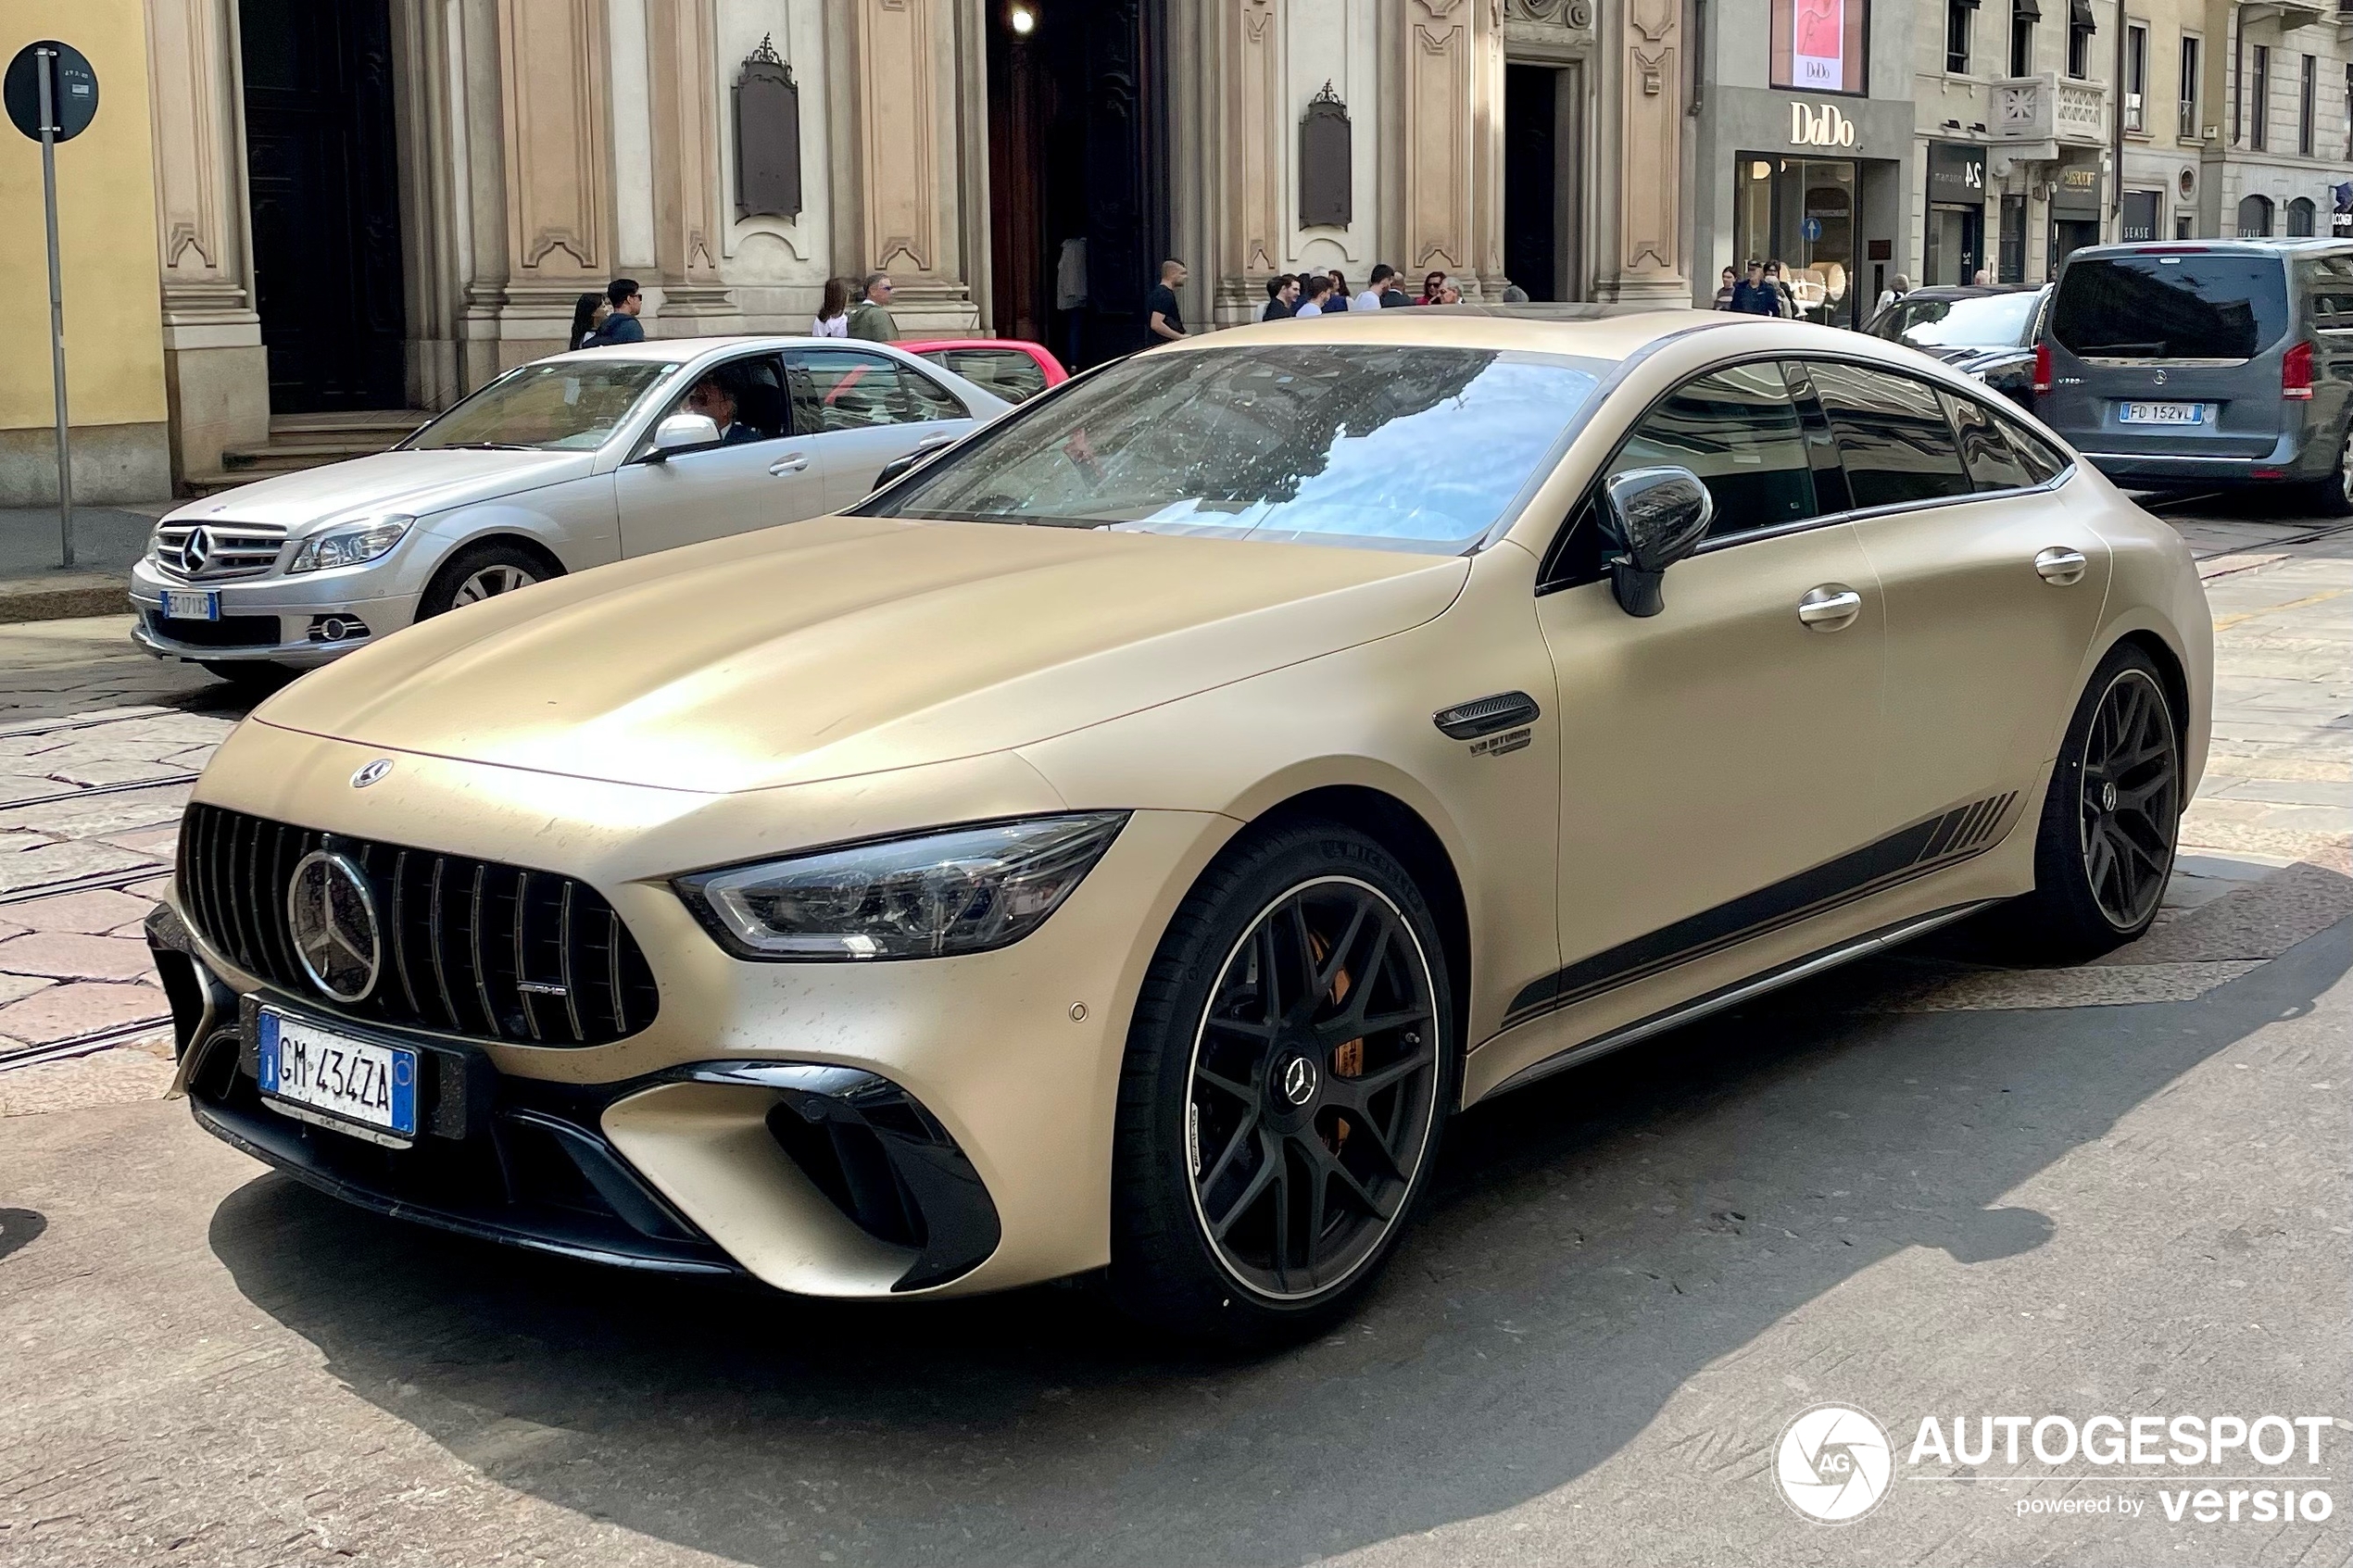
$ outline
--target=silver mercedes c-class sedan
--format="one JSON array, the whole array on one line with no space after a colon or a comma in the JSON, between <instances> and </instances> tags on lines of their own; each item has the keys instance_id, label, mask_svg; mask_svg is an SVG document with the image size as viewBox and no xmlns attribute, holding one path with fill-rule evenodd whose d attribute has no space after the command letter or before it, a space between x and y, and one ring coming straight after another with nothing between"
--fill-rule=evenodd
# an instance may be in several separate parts
<instances>
[{"instance_id":1,"label":"silver mercedes c-class sedan","mask_svg":"<svg viewBox=\"0 0 2353 1568\"><path fill-rule=\"evenodd\" d=\"M975 383L887 345L768 336L646 343L557 355L510 370L385 452L264 481L190 504L164 517L132 580L135 641L153 655L198 662L229 678L271 684L451 608L618 559L837 511L862 499L890 463L948 444L1011 407Z\"/></svg>"}]
</instances>

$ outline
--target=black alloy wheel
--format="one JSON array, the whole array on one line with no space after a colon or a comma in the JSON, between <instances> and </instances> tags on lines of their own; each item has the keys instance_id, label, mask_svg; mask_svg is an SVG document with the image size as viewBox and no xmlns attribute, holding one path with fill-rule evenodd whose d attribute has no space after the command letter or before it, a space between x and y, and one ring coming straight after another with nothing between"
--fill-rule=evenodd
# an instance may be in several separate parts
<instances>
[{"instance_id":1,"label":"black alloy wheel","mask_svg":"<svg viewBox=\"0 0 2353 1568\"><path fill-rule=\"evenodd\" d=\"M1110 1293L1126 1312L1163 1330L1241 1349L1272 1347L1325 1331L1369 1289L1425 1198L1463 1071L1453 981L1440 921L1416 878L1386 845L1351 825L1299 817L1248 828L1213 861L1170 919L1137 997L1122 1069L1114 1148Z\"/></svg>"},{"instance_id":2,"label":"black alloy wheel","mask_svg":"<svg viewBox=\"0 0 2353 1568\"><path fill-rule=\"evenodd\" d=\"M1428 1151L1439 1080L1434 987L1428 958L1395 904L1367 882L1332 875L1294 887L1263 910L1227 956L1196 1031L1187 1101L1187 1151L1196 1215L1220 1264L1241 1285L1271 1299L1301 1299L1342 1285L1375 1254L1395 1223Z\"/></svg>"},{"instance_id":3,"label":"black alloy wheel","mask_svg":"<svg viewBox=\"0 0 2353 1568\"><path fill-rule=\"evenodd\" d=\"M2018 947L2020 959L2072 962L2104 953L2141 935L2156 919L2174 861L2183 801L2183 721L2148 651L2127 643L2112 649L2085 687L2069 726L2045 792L2035 841L2035 889L1996 917L1997 940Z\"/></svg>"},{"instance_id":4,"label":"black alloy wheel","mask_svg":"<svg viewBox=\"0 0 2353 1568\"><path fill-rule=\"evenodd\" d=\"M2171 871L2182 804L2179 799L2180 757L2173 721L2162 689L2147 671L2131 667L2118 671L2102 694L2081 754L2078 815L2082 872L2100 913L2118 933L2136 933L2153 918Z\"/></svg>"}]
</instances>

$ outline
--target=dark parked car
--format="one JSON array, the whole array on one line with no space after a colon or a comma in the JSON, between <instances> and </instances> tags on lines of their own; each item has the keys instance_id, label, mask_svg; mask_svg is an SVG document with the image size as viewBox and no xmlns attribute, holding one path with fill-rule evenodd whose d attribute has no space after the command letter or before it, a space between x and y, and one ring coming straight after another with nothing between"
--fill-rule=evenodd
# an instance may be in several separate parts
<instances>
[{"instance_id":1,"label":"dark parked car","mask_svg":"<svg viewBox=\"0 0 2353 1568\"><path fill-rule=\"evenodd\" d=\"M2045 321L2051 291L2050 285L1991 285L1987 286L1926 286L1906 293L1875 315L1863 330L1886 340L1903 343L1943 360L2025 408L2033 408L2032 378L2034 346Z\"/></svg>"},{"instance_id":2,"label":"dark parked car","mask_svg":"<svg viewBox=\"0 0 2353 1568\"><path fill-rule=\"evenodd\" d=\"M2036 362L2037 412L2096 467L2118 482L2145 488L2209 488L2227 483L2295 487L2295 503L2333 515L2353 514L2353 243L2340 240L2252 240L2088 247L2071 254L2062 270Z\"/></svg>"}]
</instances>

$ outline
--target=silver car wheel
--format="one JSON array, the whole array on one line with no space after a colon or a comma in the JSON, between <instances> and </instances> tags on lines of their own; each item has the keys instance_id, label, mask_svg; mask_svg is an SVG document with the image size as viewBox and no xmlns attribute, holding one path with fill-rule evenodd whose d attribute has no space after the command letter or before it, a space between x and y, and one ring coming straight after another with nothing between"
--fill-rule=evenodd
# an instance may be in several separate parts
<instances>
[{"instance_id":1,"label":"silver car wheel","mask_svg":"<svg viewBox=\"0 0 2353 1568\"><path fill-rule=\"evenodd\" d=\"M454 606L464 606L529 586L538 580L522 567L501 563L484 566L466 577L459 585L452 602Z\"/></svg>"}]
</instances>

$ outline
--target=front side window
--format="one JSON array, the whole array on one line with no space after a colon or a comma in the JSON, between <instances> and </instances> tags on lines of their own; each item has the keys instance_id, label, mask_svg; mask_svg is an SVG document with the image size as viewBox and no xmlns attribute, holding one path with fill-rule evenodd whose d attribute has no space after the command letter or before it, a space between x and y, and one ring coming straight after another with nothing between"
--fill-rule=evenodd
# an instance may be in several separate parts
<instances>
[{"instance_id":1,"label":"front side window","mask_svg":"<svg viewBox=\"0 0 2353 1568\"><path fill-rule=\"evenodd\" d=\"M705 369L682 388L662 415L697 414L711 419L719 433L715 445L734 445L775 439L791 433L790 416L778 357L772 353L734 358Z\"/></svg>"},{"instance_id":2,"label":"front side window","mask_svg":"<svg viewBox=\"0 0 2353 1568\"><path fill-rule=\"evenodd\" d=\"M1855 508L1859 508L1911 504L1969 493L1972 487L1937 389L1909 377L1833 361L1812 361L1806 367L1835 436Z\"/></svg>"},{"instance_id":3,"label":"front side window","mask_svg":"<svg viewBox=\"0 0 2353 1568\"><path fill-rule=\"evenodd\" d=\"M1799 522L1817 515L1817 497L1799 418L1777 363L1764 362L1717 370L1683 384L1642 418L1609 467L1612 475L1641 468L1672 464L1693 471L1708 488L1716 508L1711 539Z\"/></svg>"},{"instance_id":4,"label":"front side window","mask_svg":"<svg viewBox=\"0 0 2353 1568\"><path fill-rule=\"evenodd\" d=\"M871 515L1101 529L1453 553L1471 547L1547 474L1607 367L1604 361L1541 354L1453 347L1297 343L1139 354L1024 407L857 508Z\"/></svg>"},{"instance_id":5,"label":"front side window","mask_svg":"<svg viewBox=\"0 0 2353 1568\"><path fill-rule=\"evenodd\" d=\"M402 445L404 449L436 450L466 448L564 450L593 450L604 445L653 387L678 366L661 362L563 359L523 366L491 383L412 434Z\"/></svg>"},{"instance_id":6,"label":"front side window","mask_svg":"<svg viewBox=\"0 0 2353 1568\"><path fill-rule=\"evenodd\" d=\"M805 435L970 417L961 402L926 376L886 356L852 350L793 350L789 355L797 425Z\"/></svg>"}]
</instances>

